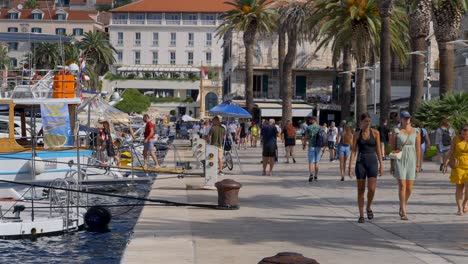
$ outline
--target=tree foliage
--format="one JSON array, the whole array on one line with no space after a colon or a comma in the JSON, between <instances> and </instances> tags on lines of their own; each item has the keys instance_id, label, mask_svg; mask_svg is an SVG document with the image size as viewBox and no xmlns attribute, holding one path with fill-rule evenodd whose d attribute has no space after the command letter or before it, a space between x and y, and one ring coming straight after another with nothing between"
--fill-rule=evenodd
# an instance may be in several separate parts
<instances>
[{"instance_id":1,"label":"tree foliage","mask_svg":"<svg viewBox=\"0 0 468 264\"><path fill-rule=\"evenodd\" d=\"M253 100L253 66L254 46L257 34L267 33L271 33L275 26L275 20L277 14L275 10L269 6L270 1L262 0L233 0L224 3L233 7L232 9L221 15L222 23L217 30L217 36L223 36L230 34L234 31L243 32L243 39L245 50L245 96L247 109L252 113L254 105Z\"/></svg>"},{"instance_id":2,"label":"tree foliage","mask_svg":"<svg viewBox=\"0 0 468 264\"><path fill-rule=\"evenodd\" d=\"M116 108L124 112L129 113L134 112L141 113L145 111L149 108L151 104L149 98L142 94L139 90L135 89L127 89L123 94L122 98L123 100L116 105Z\"/></svg>"},{"instance_id":3,"label":"tree foliage","mask_svg":"<svg viewBox=\"0 0 468 264\"><path fill-rule=\"evenodd\" d=\"M8 56L8 48L7 46L0 43L0 69L5 69L9 66L9 62L10 60Z\"/></svg>"},{"instance_id":4,"label":"tree foliage","mask_svg":"<svg viewBox=\"0 0 468 264\"><path fill-rule=\"evenodd\" d=\"M459 129L462 125L468 124L468 92L463 92L459 93L454 93L446 95L443 99L432 100L428 101L424 101L419 110L414 116L417 119L424 123L426 127L430 129L434 129L438 128L442 119L446 118L455 129Z\"/></svg>"}]
</instances>

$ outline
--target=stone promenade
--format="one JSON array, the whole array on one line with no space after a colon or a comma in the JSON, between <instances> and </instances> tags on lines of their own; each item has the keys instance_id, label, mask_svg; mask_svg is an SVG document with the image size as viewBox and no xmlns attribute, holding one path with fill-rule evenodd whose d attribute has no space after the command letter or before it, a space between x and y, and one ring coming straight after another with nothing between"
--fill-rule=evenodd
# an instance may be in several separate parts
<instances>
[{"instance_id":1,"label":"stone promenade","mask_svg":"<svg viewBox=\"0 0 468 264\"><path fill-rule=\"evenodd\" d=\"M148 206L144 208L122 259L122 263L197 264L257 264L262 258L275 255L279 252L296 252L315 259L320 263L468 263L468 216L455 216L454 186L449 183L448 176L439 173L437 164L426 162L423 167L425 171L419 175L408 208L409 221L401 221L398 214L398 196L396 182L388 172L389 162L385 164L385 175L379 178L373 210L376 218L363 224L357 224L358 214L356 202L356 181L348 178L344 182L340 182L338 162L328 162L328 152L322 161L318 182L308 183L306 152L302 150L300 145L296 146L296 163L284 164L284 147L280 145L280 163L275 167L273 177L261 176L261 148L251 148L239 151L242 172L236 163L233 171L228 171L219 180L227 178L240 182L243 186L240 192L240 210L228 211L187 207ZM186 190L186 184L203 184L203 178L194 175L179 180L175 175L159 175L148 197L183 202L217 204L217 192L208 190ZM192 159L190 151L180 151L179 155L184 159ZM168 161L173 154L169 153Z\"/></svg>"}]
</instances>

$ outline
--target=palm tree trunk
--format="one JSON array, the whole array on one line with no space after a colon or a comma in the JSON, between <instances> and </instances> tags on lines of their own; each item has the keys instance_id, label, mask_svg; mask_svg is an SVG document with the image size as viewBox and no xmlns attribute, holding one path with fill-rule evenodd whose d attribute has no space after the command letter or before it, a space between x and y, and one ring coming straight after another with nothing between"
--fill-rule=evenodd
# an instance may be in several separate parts
<instances>
[{"instance_id":1,"label":"palm tree trunk","mask_svg":"<svg viewBox=\"0 0 468 264\"><path fill-rule=\"evenodd\" d=\"M366 71L365 69L361 69L356 71L357 76L356 77L356 119L357 127L359 127L361 113L362 114L367 112L367 99L366 78ZM364 63L360 64L358 64L358 68L360 68L364 67Z\"/></svg>"},{"instance_id":2,"label":"palm tree trunk","mask_svg":"<svg viewBox=\"0 0 468 264\"><path fill-rule=\"evenodd\" d=\"M380 59L381 63L380 74L380 117L388 117L389 115L391 104L391 41L390 22L390 18L393 4L393 0L379 0L379 11L381 19L381 32L380 36L381 40L380 45Z\"/></svg>"},{"instance_id":3,"label":"palm tree trunk","mask_svg":"<svg viewBox=\"0 0 468 264\"><path fill-rule=\"evenodd\" d=\"M413 55L411 59L412 63L411 70L411 91L409 109L410 113L414 114L418 109L421 104L423 92L424 84L424 57L419 55ZM412 38L412 51L421 51L425 50L425 46L426 42L424 37Z\"/></svg>"},{"instance_id":4,"label":"palm tree trunk","mask_svg":"<svg viewBox=\"0 0 468 264\"><path fill-rule=\"evenodd\" d=\"M454 86L454 44L449 42L457 39L461 25L461 20L464 13L461 5L456 5L450 0L441 0L438 6L434 6L436 1L433 1L433 22L434 32L438 44L440 63L440 82L439 93L441 97L453 90Z\"/></svg>"},{"instance_id":5,"label":"palm tree trunk","mask_svg":"<svg viewBox=\"0 0 468 264\"><path fill-rule=\"evenodd\" d=\"M286 37L284 29L280 25L278 32L278 76L279 90L279 94L280 98L283 98L284 83L283 80L283 67L286 54Z\"/></svg>"},{"instance_id":6,"label":"palm tree trunk","mask_svg":"<svg viewBox=\"0 0 468 264\"><path fill-rule=\"evenodd\" d=\"M245 49L245 92L246 104L247 110L251 113L253 113L254 104L253 99L253 69L254 49L254 45L256 30L252 29L244 32L243 38Z\"/></svg>"},{"instance_id":7,"label":"palm tree trunk","mask_svg":"<svg viewBox=\"0 0 468 264\"><path fill-rule=\"evenodd\" d=\"M341 118L342 120L346 120L350 117L351 99L351 73L350 75L351 69L351 57L350 46L346 45L343 50L343 71L348 72L350 72L343 75L343 85L341 95L342 93L341 100Z\"/></svg>"},{"instance_id":8,"label":"palm tree trunk","mask_svg":"<svg viewBox=\"0 0 468 264\"><path fill-rule=\"evenodd\" d=\"M426 51L426 39L429 35L431 16L431 0L418 0L416 7L413 0L406 0L407 12L409 19L409 32L411 39L412 51ZM411 86L411 93L409 107L409 111L413 114L417 111L421 104L421 98L423 94L424 86L424 57L419 55L414 55L410 58L412 59ZM429 60L427 63L431 63Z\"/></svg>"},{"instance_id":9,"label":"palm tree trunk","mask_svg":"<svg viewBox=\"0 0 468 264\"><path fill-rule=\"evenodd\" d=\"M454 66L455 62L454 45L453 43L438 43L439 50L440 66L439 73L440 71L440 83L439 92L441 97L453 91L454 85Z\"/></svg>"},{"instance_id":10,"label":"palm tree trunk","mask_svg":"<svg viewBox=\"0 0 468 264\"><path fill-rule=\"evenodd\" d=\"M282 101L282 119L284 124L287 120L292 120L292 87L293 67L296 60L297 40L297 33L295 30L291 30L287 33L288 39L288 51L285 57L283 69L284 70L284 74L283 78L284 86Z\"/></svg>"}]
</instances>

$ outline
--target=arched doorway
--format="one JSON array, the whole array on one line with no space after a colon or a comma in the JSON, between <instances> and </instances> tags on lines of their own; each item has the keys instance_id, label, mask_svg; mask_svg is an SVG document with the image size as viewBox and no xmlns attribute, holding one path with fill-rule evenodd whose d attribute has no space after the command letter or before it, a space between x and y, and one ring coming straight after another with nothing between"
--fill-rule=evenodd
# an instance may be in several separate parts
<instances>
[{"instance_id":1,"label":"arched doorway","mask_svg":"<svg viewBox=\"0 0 468 264\"><path fill-rule=\"evenodd\" d=\"M206 111L210 110L212 108L217 105L218 105L218 98L216 94L212 92L210 92L206 94L205 99L205 107Z\"/></svg>"}]
</instances>

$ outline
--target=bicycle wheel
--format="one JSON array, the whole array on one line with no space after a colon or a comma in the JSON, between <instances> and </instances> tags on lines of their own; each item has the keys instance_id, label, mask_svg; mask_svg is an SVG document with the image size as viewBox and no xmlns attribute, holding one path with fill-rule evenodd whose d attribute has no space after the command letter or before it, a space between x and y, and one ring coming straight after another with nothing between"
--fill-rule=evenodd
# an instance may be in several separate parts
<instances>
[{"instance_id":1,"label":"bicycle wheel","mask_svg":"<svg viewBox=\"0 0 468 264\"><path fill-rule=\"evenodd\" d=\"M231 154L228 152L227 152L223 155L225 155L225 161L226 165L229 170L233 170L233 162Z\"/></svg>"}]
</instances>

